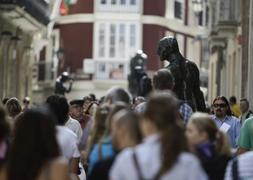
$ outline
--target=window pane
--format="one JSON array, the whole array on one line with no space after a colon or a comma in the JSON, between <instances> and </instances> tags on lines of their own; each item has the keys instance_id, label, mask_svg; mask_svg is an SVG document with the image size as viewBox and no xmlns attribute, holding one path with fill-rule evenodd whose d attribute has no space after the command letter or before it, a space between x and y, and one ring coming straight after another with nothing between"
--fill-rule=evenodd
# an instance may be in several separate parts
<instances>
[{"instance_id":1,"label":"window pane","mask_svg":"<svg viewBox=\"0 0 253 180\"><path fill-rule=\"evenodd\" d=\"M136 0L130 0L130 4L132 5L136 5Z\"/></svg>"},{"instance_id":2,"label":"window pane","mask_svg":"<svg viewBox=\"0 0 253 180\"><path fill-rule=\"evenodd\" d=\"M124 24L120 24L119 29L119 56L121 57L125 57L125 26Z\"/></svg>"},{"instance_id":3,"label":"window pane","mask_svg":"<svg viewBox=\"0 0 253 180\"><path fill-rule=\"evenodd\" d=\"M114 4L112 5L116 4L116 0L111 0L111 4Z\"/></svg>"},{"instance_id":4,"label":"window pane","mask_svg":"<svg viewBox=\"0 0 253 180\"><path fill-rule=\"evenodd\" d=\"M101 24L99 27L99 57L104 57L105 55L105 24Z\"/></svg>"},{"instance_id":5,"label":"window pane","mask_svg":"<svg viewBox=\"0 0 253 180\"><path fill-rule=\"evenodd\" d=\"M101 4L106 4L106 0L101 0L100 3Z\"/></svg>"},{"instance_id":6,"label":"window pane","mask_svg":"<svg viewBox=\"0 0 253 180\"><path fill-rule=\"evenodd\" d=\"M177 1L175 1L174 10L174 14L175 18L182 19L182 3Z\"/></svg>"},{"instance_id":7,"label":"window pane","mask_svg":"<svg viewBox=\"0 0 253 180\"><path fill-rule=\"evenodd\" d=\"M121 5L125 5L126 4L126 0L121 0L120 3Z\"/></svg>"},{"instance_id":8,"label":"window pane","mask_svg":"<svg viewBox=\"0 0 253 180\"><path fill-rule=\"evenodd\" d=\"M110 45L109 56L111 57L115 57L115 36L116 28L115 24L111 24L110 27Z\"/></svg>"},{"instance_id":9,"label":"window pane","mask_svg":"<svg viewBox=\"0 0 253 180\"><path fill-rule=\"evenodd\" d=\"M136 26L133 24L131 24L130 27L130 47L135 47L136 45Z\"/></svg>"}]
</instances>

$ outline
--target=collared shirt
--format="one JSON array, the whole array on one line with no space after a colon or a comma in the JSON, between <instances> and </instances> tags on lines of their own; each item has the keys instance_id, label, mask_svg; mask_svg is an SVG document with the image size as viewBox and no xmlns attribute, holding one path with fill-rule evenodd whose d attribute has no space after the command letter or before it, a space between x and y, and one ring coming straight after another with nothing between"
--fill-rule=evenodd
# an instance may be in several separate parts
<instances>
[{"instance_id":1,"label":"collared shirt","mask_svg":"<svg viewBox=\"0 0 253 180\"><path fill-rule=\"evenodd\" d=\"M225 120L221 120L214 115L212 117L218 128L228 135L229 141L232 148L236 148L237 147L237 143L236 143L240 133L240 127L241 127L239 119L233 116L227 116L223 119Z\"/></svg>"},{"instance_id":2,"label":"collared shirt","mask_svg":"<svg viewBox=\"0 0 253 180\"><path fill-rule=\"evenodd\" d=\"M185 124L187 124L187 123L193 112L192 108L186 103L182 103L184 104L181 104L179 111L183 119Z\"/></svg>"},{"instance_id":3,"label":"collared shirt","mask_svg":"<svg viewBox=\"0 0 253 180\"><path fill-rule=\"evenodd\" d=\"M252 180L253 178L253 160L252 162L253 156L253 152L248 152L239 156L238 157L238 165L237 172L238 170L239 179L244 180ZM232 162L234 161L231 161L227 167L225 176L225 180L232 180L234 179L232 173Z\"/></svg>"},{"instance_id":4,"label":"collared shirt","mask_svg":"<svg viewBox=\"0 0 253 180\"><path fill-rule=\"evenodd\" d=\"M71 130L75 133L78 139L78 142L80 142L82 135L83 131L80 124L77 120L72 118L72 117L69 116L69 120L65 123L65 126Z\"/></svg>"},{"instance_id":5,"label":"collared shirt","mask_svg":"<svg viewBox=\"0 0 253 180\"><path fill-rule=\"evenodd\" d=\"M161 164L161 145L159 141L159 136L157 133L146 138L143 143L139 145L134 149L136 156L140 169L140 171L144 179L151 179L155 177L160 168ZM183 152L178 156L178 159L170 170L163 175L160 179L163 180L204 180L208 179L205 173L201 167L199 161L192 154ZM110 180L138 180L138 172L134 163L133 156L133 148L129 148L122 151L117 157L111 169L110 176Z\"/></svg>"},{"instance_id":6,"label":"collared shirt","mask_svg":"<svg viewBox=\"0 0 253 180\"><path fill-rule=\"evenodd\" d=\"M240 134L238 141L238 146L245 149L252 150L253 150L253 117L246 119L244 123L245 124L243 124L241 129Z\"/></svg>"}]
</instances>

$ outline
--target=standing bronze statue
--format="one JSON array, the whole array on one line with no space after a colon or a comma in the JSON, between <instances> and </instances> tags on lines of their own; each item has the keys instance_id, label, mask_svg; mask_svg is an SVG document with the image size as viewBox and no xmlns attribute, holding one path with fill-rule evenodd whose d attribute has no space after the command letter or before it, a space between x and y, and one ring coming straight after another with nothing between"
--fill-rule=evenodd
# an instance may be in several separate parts
<instances>
[{"instance_id":1,"label":"standing bronze statue","mask_svg":"<svg viewBox=\"0 0 253 180\"><path fill-rule=\"evenodd\" d=\"M176 38L172 37L165 37L160 40L159 45L157 52L160 57L161 62L162 61L167 61L170 63L166 68L170 70L172 73L174 77L175 81L175 85L173 90L176 94L180 100L186 101L192 108L195 111L200 111L204 112L206 110L204 98L203 94L200 89L199 76L199 71L195 63L186 59L181 55Z\"/></svg>"},{"instance_id":2,"label":"standing bronze statue","mask_svg":"<svg viewBox=\"0 0 253 180\"><path fill-rule=\"evenodd\" d=\"M150 79L145 71L145 64L147 60L147 56L142 50L138 50L135 55L130 61L130 73L128 76L128 82L129 90L133 97L142 96L144 97L148 95L151 91L152 90L151 79Z\"/></svg>"}]
</instances>

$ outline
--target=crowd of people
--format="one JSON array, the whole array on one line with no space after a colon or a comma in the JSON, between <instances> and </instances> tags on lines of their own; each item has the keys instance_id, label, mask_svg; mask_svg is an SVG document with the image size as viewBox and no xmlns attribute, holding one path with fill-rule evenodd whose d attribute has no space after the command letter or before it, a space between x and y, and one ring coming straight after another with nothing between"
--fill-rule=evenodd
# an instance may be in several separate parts
<instances>
[{"instance_id":1,"label":"crowd of people","mask_svg":"<svg viewBox=\"0 0 253 180\"><path fill-rule=\"evenodd\" d=\"M104 179L119 180L142 180L146 179L157 180L204 180L208 179L213 180L253 179L253 129L253 114L249 109L249 101L244 98L240 100L240 105L237 104L235 97L227 98L223 96L219 96L214 99L208 112L193 112L192 108L187 103L178 99L172 91L174 87L174 79L170 71L166 69L160 69L155 74L152 81L153 85L153 92L147 97L140 97L132 98L128 91L122 88L114 87L108 90L104 97L97 99L93 93L79 99L67 99L61 95L54 94L48 97L45 101L35 107L31 107L31 99L27 96L23 101L23 106L16 97L3 98L0 110L0 180L14 180L23 179L27 180L44 179L62 180L77 179L100 180Z\"/></svg>"}]
</instances>

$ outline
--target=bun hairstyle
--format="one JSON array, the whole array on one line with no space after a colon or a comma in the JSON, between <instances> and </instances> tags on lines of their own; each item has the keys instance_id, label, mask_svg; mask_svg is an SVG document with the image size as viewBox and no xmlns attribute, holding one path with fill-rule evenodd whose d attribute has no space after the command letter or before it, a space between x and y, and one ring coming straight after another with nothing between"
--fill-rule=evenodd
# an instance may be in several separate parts
<instances>
[{"instance_id":1,"label":"bun hairstyle","mask_svg":"<svg viewBox=\"0 0 253 180\"><path fill-rule=\"evenodd\" d=\"M211 117L211 116L205 113L195 112L191 117L189 121L193 123L199 131L207 133L209 140L215 144L216 152L221 155L231 155L230 148L227 137L226 136L223 132L219 130L214 122Z\"/></svg>"}]
</instances>

